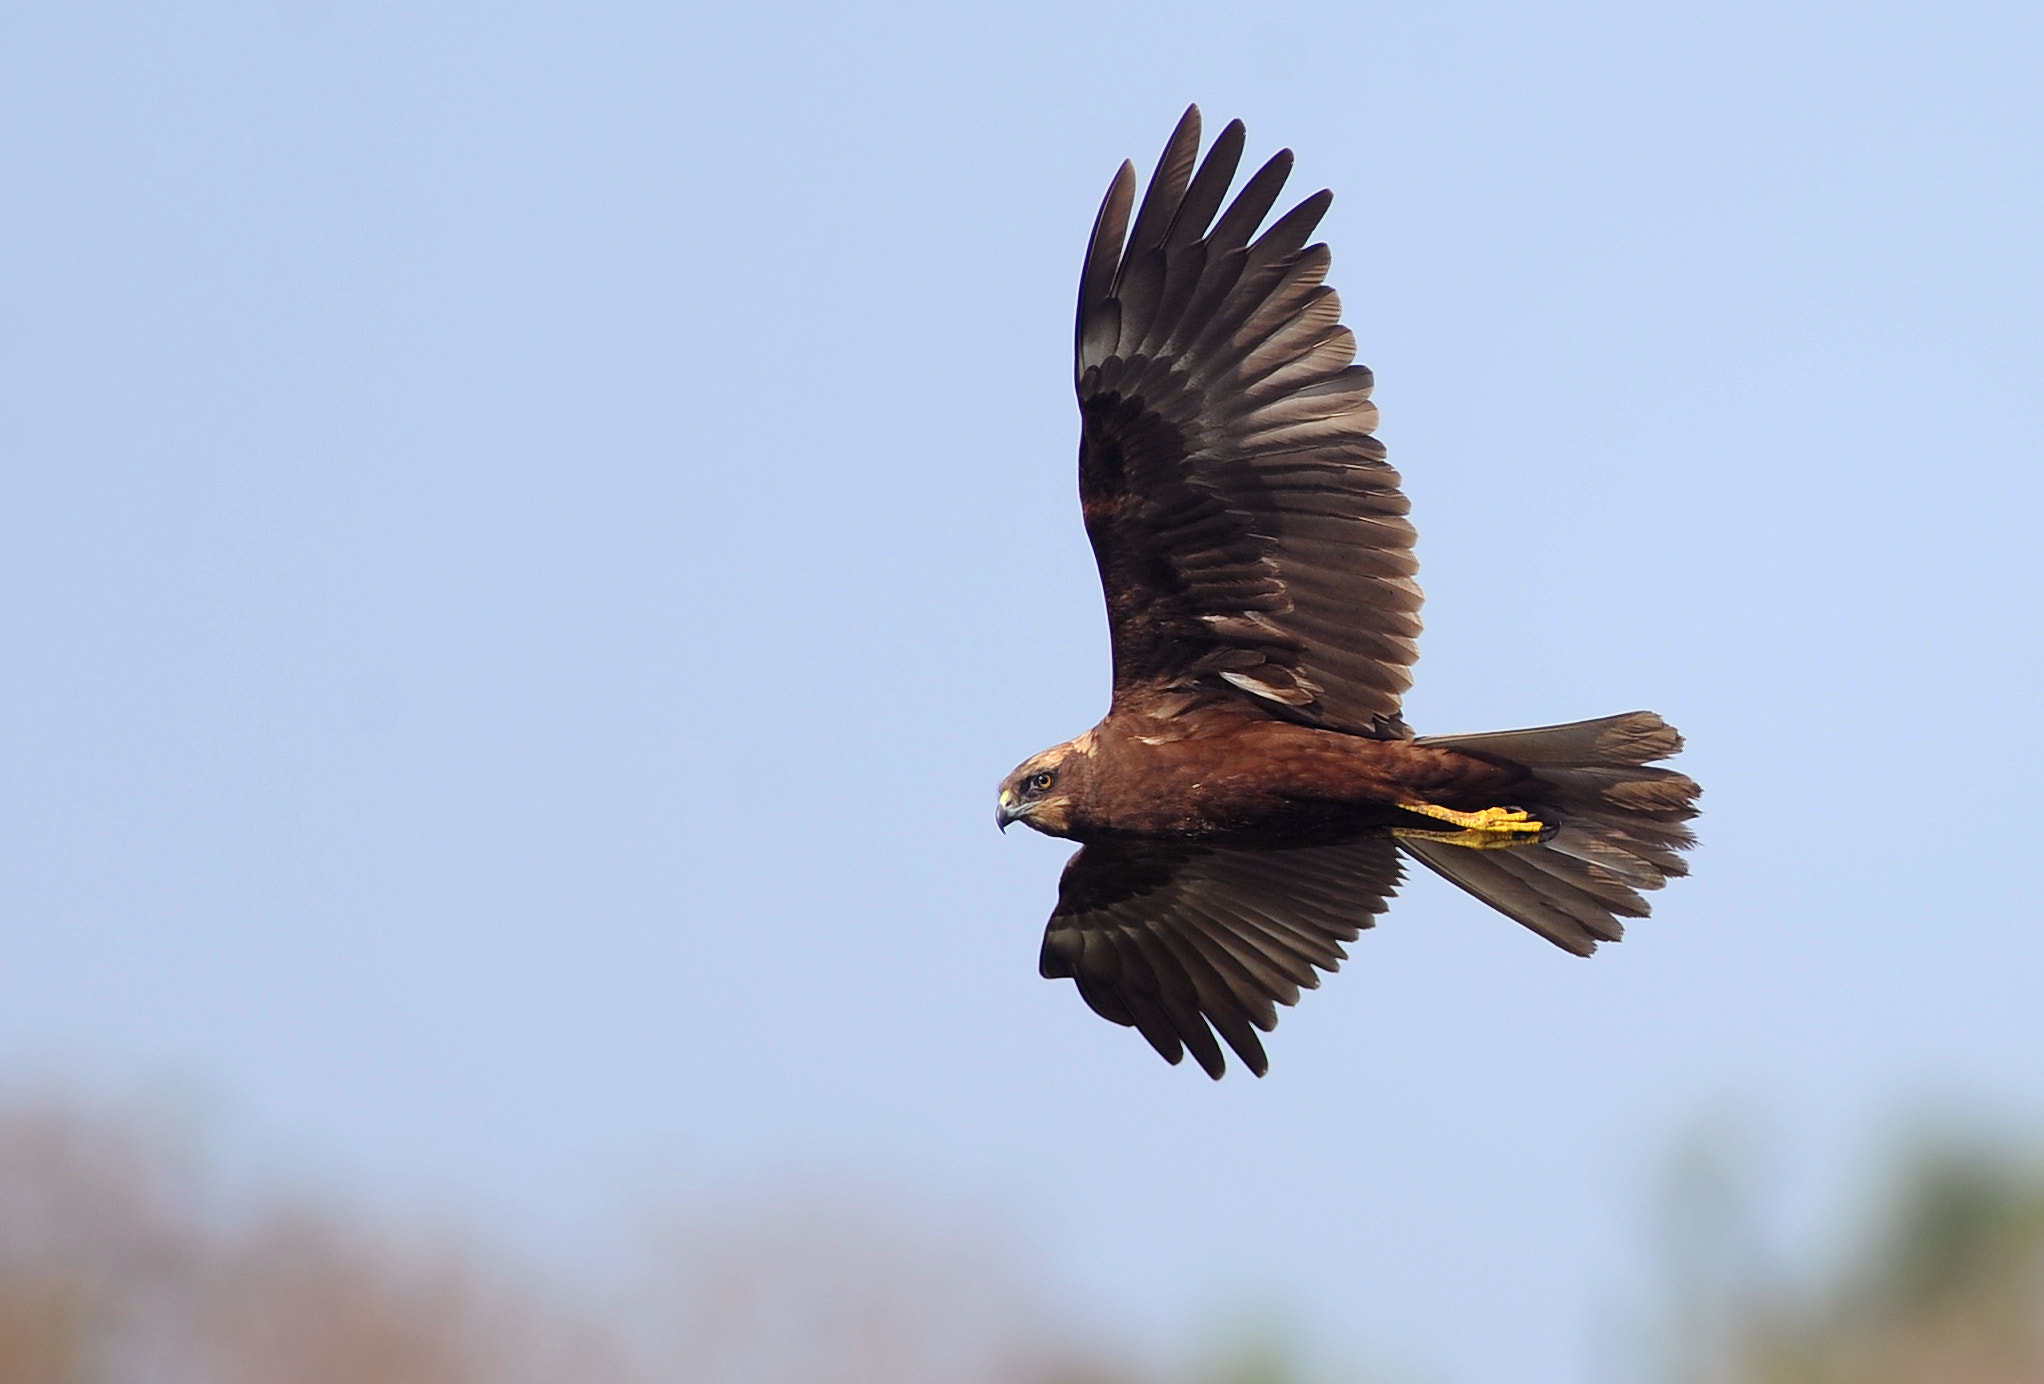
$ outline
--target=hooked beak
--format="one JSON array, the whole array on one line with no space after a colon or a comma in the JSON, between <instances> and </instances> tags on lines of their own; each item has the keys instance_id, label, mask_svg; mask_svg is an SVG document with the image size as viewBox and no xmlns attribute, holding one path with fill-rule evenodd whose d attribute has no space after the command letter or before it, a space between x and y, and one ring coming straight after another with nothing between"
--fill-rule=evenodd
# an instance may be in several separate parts
<instances>
[{"instance_id":1,"label":"hooked beak","mask_svg":"<svg viewBox=\"0 0 2044 1384\"><path fill-rule=\"evenodd\" d=\"M1009 790L1003 789L997 802L996 824L1003 833L1010 824L1020 818L1022 814L1016 809L1014 797Z\"/></svg>"}]
</instances>

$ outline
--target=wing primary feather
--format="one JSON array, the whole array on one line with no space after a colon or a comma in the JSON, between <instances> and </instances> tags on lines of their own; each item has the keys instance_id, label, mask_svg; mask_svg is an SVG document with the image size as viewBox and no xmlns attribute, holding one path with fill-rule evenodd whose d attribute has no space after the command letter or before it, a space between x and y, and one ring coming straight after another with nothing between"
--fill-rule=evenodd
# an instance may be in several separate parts
<instances>
[{"instance_id":1,"label":"wing primary feather","mask_svg":"<svg viewBox=\"0 0 2044 1384\"><path fill-rule=\"evenodd\" d=\"M1244 1007L1228 982L1215 968L1194 941L1192 931L1160 925L1153 930L1173 952L1197 993L1200 1012L1211 1026L1258 1076L1265 1074L1267 1062ZM1210 1073L1218 1078L1220 1072L1209 1067Z\"/></svg>"},{"instance_id":2,"label":"wing primary feather","mask_svg":"<svg viewBox=\"0 0 2044 1384\"><path fill-rule=\"evenodd\" d=\"M1293 165L1294 157L1290 149L1280 149L1254 174L1221 217L1208 239L1211 249L1225 252L1243 249L1281 193Z\"/></svg>"},{"instance_id":3,"label":"wing primary feather","mask_svg":"<svg viewBox=\"0 0 2044 1384\"><path fill-rule=\"evenodd\" d=\"M1162 247L1191 178L1200 140L1201 118L1197 104L1189 105L1163 150L1144 195L1121 259L1121 269L1110 292L1118 291L1128 268Z\"/></svg>"},{"instance_id":4,"label":"wing primary feather","mask_svg":"<svg viewBox=\"0 0 2044 1384\"><path fill-rule=\"evenodd\" d=\"M1137 392L1147 392L1153 382L1167 379L1178 363L1165 347L1184 316L1185 310L1200 285L1207 248L1199 242L1183 245L1173 242L1165 246L1162 294L1136 353L1150 357L1149 369L1137 384Z\"/></svg>"},{"instance_id":5,"label":"wing primary feather","mask_svg":"<svg viewBox=\"0 0 2044 1384\"><path fill-rule=\"evenodd\" d=\"M1181 201L1177 215L1166 237L1167 245L1188 245L1200 239L1224 200L1238 168L1246 137L1246 128L1240 120L1232 120L1216 138Z\"/></svg>"},{"instance_id":6,"label":"wing primary feather","mask_svg":"<svg viewBox=\"0 0 2044 1384\"><path fill-rule=\"evenodd\" d=\"M1172 363L1164 348L1204 280L1209 251L1202 238L1233 180L1243 148L1246 128L1237 119L1224 128L1181 197L1169 227L1164 231L1161 253L1155 256L1162 269L1162 292L1154 312L1133 352L1155 355L1157 368L1167 373Z\"/></svg>"},{"instance_id":7,"label":"wing primary feather","mask_svg":"<svg viewBox=\"0 0 2044 1384\"><path fill-rule=\"evenodd\" d=\"M1125 160L1116 174L1098 212L1089 244L1085 271L1082 276L1075 330L1077 373L1082 377L1087 367L1098 364L1113 352L1118 336L1118 313L1114 313L1112 338L1107 335L1111 289L1116 277L1137 175L1133 163Z\"/></svg>"},{"instance_id":8,"label":"wing primary feather","mask_svg":"<svg viewBox=\"0 0 2044 1384\"><path fill-rule=\"evenodd\" d=\"M1192 318L1205 324L1185 349L1188 355L1202 358L1236 337L1275 293L1279 295L1297 257L1333 198L1325 189L1297 205L1250 246L1223 296L1202 300ZM1223 220L1235 214L1232 207Z\"/></svg>"},{"instance_id":9,"label":"wing primary feather","mask_svg":"<svg viewBox=\"0 0 2044 1384\"><path fill-rule=\"evenodd\" d=\"M1132 1023L1157 1052L1173 1065L1180 1064L1184 1054L1183 1043L1162 1002L1161 996L1148 991L1135 991L1125 984L1116 988L1115 993L1125 1006Z\"/></svg>"},{"instance_id":10,"label":"wing primary feather","mask_svg":"<svg viewBox=\"0 0 2044 1384\"><path fill-rule=\"evenodd\" d=\"M1208 1075L1218 1081L1225 1071L1225 1062L1218 1045L1203 1016L1198 990L1182 962L1161 934L1162 928L1154 921L1146 926L1131 926L1125 930L1147 961L1150 974L1155 977L1158 1000L1172 1027Z\"/></svg>"},{"instance_id":11,"label":"wing primary feather","mask_svg":"<svg viewBox=\"0 0 2044 1384\"><path fill-rule=\"evenodd\" d=\"M1250 178L1206 239L1200 280L1163 350L1197 357L1195 342L1205 339L1217 313L1230 299L1248 263L1247 243L1281 192L1292 165L1292 151L1280 150Z\"/></svg>"},{"instance_id":12,"label":"wing primary feather","mask_svg":"<svg viewBox=\"0 0 2044 1384\"><path fill-rule=\"evenodd\" d=\"M1305 247L1333 202L1332 190L1323 188L1308 196L1286 213L1256 240L1250 248L1252 255L1288 261Z\"/></svg>"}]
</instances>

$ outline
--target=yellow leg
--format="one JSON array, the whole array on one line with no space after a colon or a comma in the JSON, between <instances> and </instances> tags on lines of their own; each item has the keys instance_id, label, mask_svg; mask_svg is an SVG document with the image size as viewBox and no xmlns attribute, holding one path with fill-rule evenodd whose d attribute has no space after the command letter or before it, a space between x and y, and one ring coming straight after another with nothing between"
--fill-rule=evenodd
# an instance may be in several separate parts
<instances>
[{"instance_id":1,"label":"yellow leg","mask_svg":"<svg viewBox=\"0 0 2044 1384\"><path fill-rule=\"evenodd\" d=\"M1537 844L1547 826L1521 810L1492 807L1473 812L1463 812L1427 803L1400 803L1402 810L1434 818L1452 826L1456 830L1430 830L1415 828L1393 828L1393 836L1433 841L1475 849L1502 849Z\"/></svg>"}]
</instances>

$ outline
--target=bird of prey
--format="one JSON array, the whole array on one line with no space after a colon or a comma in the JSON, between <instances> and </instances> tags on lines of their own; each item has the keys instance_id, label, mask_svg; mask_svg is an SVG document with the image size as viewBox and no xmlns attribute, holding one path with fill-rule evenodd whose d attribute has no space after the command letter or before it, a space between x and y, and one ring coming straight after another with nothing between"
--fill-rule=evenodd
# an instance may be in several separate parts
<instances>
[{"instance_id":1,"label":"bird of prey","mask_svg":"<svg viewBox=\"0 0 2044 1384\"><path fill-rule=\"evenodd\" d=\"M1045 978L1069 978L1097 1014L1138 1031L1173 1065L1188 1051L1217 1080L1226 1068L1217 1035L1259 1076L1268 1069L1260 1036L1386 907L1407 855L1563 949L1582 956L1621 936L1620 919L1649 913L1641 893L1683 873L1698 785L1657 762L1681 749L1679 733L1651 711L1515 732L1415 737L1400 717L1421 622L1409 504L1374 432L1372 383L1326 279L1330 251L1310 238L1332 197L1317 191L1258 234L1291 169L1288 149L1266 162L1222 210L1244 147L1244 125L1232 121L1200 160L1201 124L1195 105L1174 130L1137 209L1134 165L1123 162L1098 212L1082 268L1076 330L1080 500L1108 606L1113 672L1111 709L1094 729L1022 762L999 787L997 819L1083 843L1065 866L1039 959Z\"/></svg>"}]
</instances>

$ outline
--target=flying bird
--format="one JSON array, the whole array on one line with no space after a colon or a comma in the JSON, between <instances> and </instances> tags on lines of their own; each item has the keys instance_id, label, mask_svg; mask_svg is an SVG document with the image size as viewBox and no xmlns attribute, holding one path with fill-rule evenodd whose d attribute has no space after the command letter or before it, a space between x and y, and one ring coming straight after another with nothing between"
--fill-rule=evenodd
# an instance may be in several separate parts
<instances>
[{"instance_id":1,"label":"flying bird","mask_svg":"<svg viewBox=\"0 0 2044 1384\"><path fill-rule=\"evenodd\" d=\"M1641 894L1684 872L1698 785L1655 763L1680 751L1679 733L1651 711L1528 730L1415 738L1400 716L1421 625L1409 504L1374 432L1373 382L1328 285L1329 248L1309 242L1332 197L1318 191L1256 234L1280 196L1293 156L1280 150L1223 207L1244 149L1244 125L1231 121L1200 160L1201 118L1195 105L1181 118L1136 209L1136 170L1124 161L1095 219L1078 290L1075 378L1082 419L1079 496L1108 606L1113 672L1111 710L1092 730L1023 761L1000 786L996 819L1083 843L1065 866L1039 959L1045 978L1069 978L1097 1014L1136 1030L1173 1065L1188 1051L1214 1079L1226 1070L1218 1036L1259 1076L1269 1065L1258 1033L1347 956L1342 947L1386 909L1409 856L1566 951L1585 956L1650 910Z\"/></svg>"}]
</instances>

